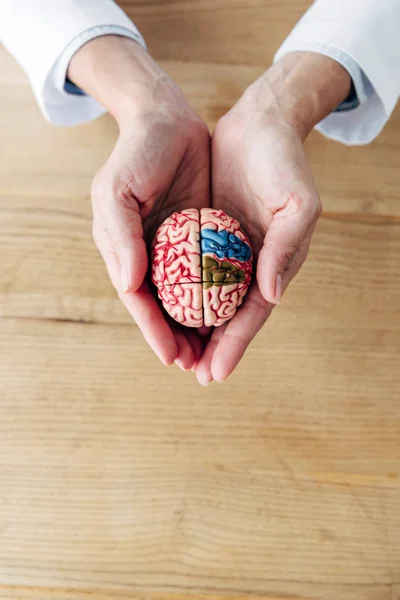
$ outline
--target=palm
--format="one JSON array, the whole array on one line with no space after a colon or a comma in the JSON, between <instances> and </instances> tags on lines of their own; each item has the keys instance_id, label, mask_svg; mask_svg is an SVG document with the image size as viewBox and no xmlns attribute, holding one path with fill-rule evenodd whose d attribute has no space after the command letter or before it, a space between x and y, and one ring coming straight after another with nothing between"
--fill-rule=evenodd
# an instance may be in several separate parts
<instances>
[{"instance_id":1,"label":"palm","mask_svg":"<svg viewBox=\"0 0 400 600\"><path fill-rule=\"evenodd\" d=\"M169 147L166 151L164 166L167 177L164 189L140 206L140 212L142 219L144 238L149 248L159 225L174 212L190 208L195 208L199 210L210 205L209 168L210 164L209 153L209 134L203 125L185 142L184 138L177 138L176 147ZM180 326L168 317L164 316L175 339L178 364L186 370L197 364L201 357L208 334L208 330L204 326L200 331ZM154 306L153 315L159 315L159 311Z\"/></svg>"},{"instance_id":2,"label":"palm","mask_svg":"<svg viewBox=\"0 0 400 600\"><path fill-rule=\"evenodd\" d=\"M224 380L236 367L248 345L268 318L275 303L276 287L276 272L278 260L286 259L282 284L284 288L297 271L306 256L313 226L315 222L314 216L310 222L310 232L300 244L296 237L296 204L300 196L313 187L312 176L307 164L301 143L291 128L284 123L270 122L262 114L246 115L235 108L220 121L213 136L212 170L213 176L213 206L223 210L238 220L252 242L257 272L243 306L229 323L215 330L197 371L198 378L203 383L213 379ZM283 238L289 239L293 228L293 242L291 248L286 245L280 253L278 234L268 241L268 236L276 230L279 234L280 227L284 232ZM319 210L313 208L315 216Z\"/></svg>"},{"instance_id":3,"label":"palm","mask_svg":"<svg viewBox=\"0 0 400 600\"><path fill-rule=\"evenodd\" d=\"M203 349L202 339L195 331L174 325L166 318L153 295L146 279L148 263L148 248L160 223L174 211L186 208L201 208L209 205L209 133L206 125L191 113L178 118L150 113L137 124L133 121L129 128L123 131L109 160L97 177L94 196L95 239L104 258L111 278L124 304L139 326L145 338L163 362L169 364L175 360L184 368L191 368L201 356ZM125 294L120 285L120 263L118 246L124 246L125 255L130 263L131 290ZM109 199L104 191L112 184L112 195ZM184 105L182 112L189 109Z\"/></svg>"},{"instance_id":4,"label":"palm","mask_svg":"<svg viewBox=\"0 0 400 600\"><path fill-rule=\"evenodd\" d=\"M210 205L209 180L209 135L203 123L191 136L175 139L173 144L169 144L163 151L164 156L150 158L152 169L159 168L157 163L162 162L165 180L159 189L153 190L145 197L143 203L139 200L145 238L147 242L151 243L158 226L175 211L179 211L189 208L201 209ZM157 173L146 174L150 181Z\"/></svg>"}]
</instances>

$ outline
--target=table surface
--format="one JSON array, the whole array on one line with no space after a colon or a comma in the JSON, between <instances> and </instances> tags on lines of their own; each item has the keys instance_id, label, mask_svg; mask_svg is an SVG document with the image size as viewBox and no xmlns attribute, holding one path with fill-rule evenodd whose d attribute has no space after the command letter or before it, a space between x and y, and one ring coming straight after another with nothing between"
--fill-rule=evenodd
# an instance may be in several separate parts
<instances>
[{"instance_id":1,"label":"table surface","mask_svg":"<svg viewBox=\"0 0 400 600\"><path fill-rule=\"evenodd\" d=\"M312 133L306 147L325 206L307 263L228 383L200 389L192 374L162 367L117 299L91 237L90 183L93 175L106 158L116 138L116 128L109 116L73 130L50 127L42 119L22 71L4 50L0 50L0 600L162 600L246 598L252 595L277 600L400 600L400 200L400 109L379 138L369 147L347 148ZM121 3L145 35L152 53L179 82L197 110L212 127L264 67L309 2L300 0L136 0Z\"/></svg>"}]
</instances>

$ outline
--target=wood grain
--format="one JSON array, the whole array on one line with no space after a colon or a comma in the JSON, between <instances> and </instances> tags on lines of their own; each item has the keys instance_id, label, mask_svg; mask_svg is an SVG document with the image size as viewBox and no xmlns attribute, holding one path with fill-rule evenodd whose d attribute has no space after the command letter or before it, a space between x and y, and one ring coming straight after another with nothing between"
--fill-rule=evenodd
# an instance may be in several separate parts
<instances>
[{"instance_id":1,"label":"wood grain","mask_svg":"<svg viewBox=\"0 0 400 600\"><path fill-rule=\"evenodd\" d=\"M143 342L141 334L116 297L91 238L90 182L113 146L118 131L109 117L70 130L48 126L40 115L24 75L4 50L0 54L0 600L251 600L400 600L400 203L400 109L378 139L366 148L347 148L312 134L306 148L324 203L324 212L315 234L309 260L227 384L200 389L192 374L162 367ZM135 0L121 3L145 35L153 54L175 78L211 128L270 62L275 51L309 1L219 0Z\"/></svg>"},{"instance_id":2,"label":"wood grain","mask_svg":"<svg viewBox=\"0 0 400 600\"><path fill-rule=\"evenodd\" d=\"M356 591L348 593L340 587L336 589L335 596L332 589L326 594L326 590L321 586L317 595L298 595L297 591L295 595L270 595L266 596L257 594L234 596L224 593L223 595L203 594L188 592L184 594L143 592L120 592L114 590L108 593L100 590L85 590L81 589L71 590L64 590L57 588L25 588L21 586L7 586L0 589L0 600L37 600L38 598L51 597L51 600L167 600L252 600L301 600L317 600L322 597L333 600L339 596L345 600L357 600L361 597L366 600L398 600L394 586L381 586L361 587Z\"/></svg>"},{"instance_id":3,"label":"wood grain","mask_svg":"<svg viewBox=\"0 0 400 600\"><path fill-rule=\"evenodd\" d=\"M352 587L389 584L399 571L400 551L397 541L400 533L398 464L400 456L396 402L390 400L399 384L397 372L396 335L387 333L380 343L367 330L356 337L338 332L266 329L249 351L240 370L227 385L206 392L194 384L192 376L159 367L143 344L136 328L28 321L2 320L1 351L5 392L2 403L0 470L3 487L0 563L7 565L5 583L19 583L21 575L40 587L66 579L71 586L207 589L230 593L270 591L284 579L291 589L322 582ZM385 380L387 402L374 401L381 389ZM290 377L284 374L294 357L297 364ZM375 356L367 349L375 344Z\"/></svg>"},{"instance_id":4,"label":"wood grain","mask_svg":"<svg viewBox=\"0 0 400 600\"><path fill-rule=\"evenodd\" d=\"M9 117L2 120L0 131L0 193L10 196L42 196L75 200L88 196L92 179L111 151L117 135L116 126L108 116L89 125L68 129L52 127L44 123L33 98L28 90L24 74L18 70L12 58L0 47L0 110ZM306 146L326 212L344 215L350 219L387 222L400 219L400 204L398 200L399 142L394 134L400 127L400 106L393 116L390 125L372 145L359 148L349 148L326 140L316 133L311 135ZM265 70L258 66L199 63L181 63L177 61L162 61L163 66L179 83L190 99L198 114L213 128L218 120L235 102L247 86Z\"/></svg>"},{"instance_id":5,"label":"wood grain","mask_svg":"<svg viewBox=\"0 0 400 600\"><path fill-rule=\"evenodd\" d=\"M276 51L297 21L310 5L310 0L271 0L267 3L263 0L218 0L217 4L212 0L168 0L164 3L157 0L124 0L119 3L137 24L145 36L151 52L159 59L176 60L187 62L205 62L210 64L257 65L267 67Z\"/></svg>"},{"instance_id":6,"label":"wood grain","mask_svg":"<svg viewBox=\"0 0 400 600\"><path fill-rule=\"evenodd\" d=\"M1 196L0 201L0 250L2 257L2 276L0 280L0 315L7 317L68 320L104 323L131 323L130 317L119 301L106 275L105 268L91 238L90 202L88 198L60 198L28 196ZM390 222L344 220L340 214L332 213L322 217L315 234L309 260L296 279L295 288L289 290L279 312L286 312L281 326L293 327L298 320L308 329L322 326L337 329L397 330L400 326L399 311L400 292L399 287L400 223Z\"/></svg>"}]
</instances>

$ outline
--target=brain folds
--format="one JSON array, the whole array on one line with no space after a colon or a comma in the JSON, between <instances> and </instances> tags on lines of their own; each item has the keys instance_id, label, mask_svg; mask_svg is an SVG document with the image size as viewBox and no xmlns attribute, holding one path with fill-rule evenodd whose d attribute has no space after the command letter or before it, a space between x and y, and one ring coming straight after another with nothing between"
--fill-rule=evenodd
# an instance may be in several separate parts
<instances>
[{"instance_id":1,"label":"brain folds","mask_svg":"<svg viewBox=\"0 0 400 600\"><path fill-rule=\"evenodd\" d=\"M161 224L157 232L152 245L152 279L164 308L175 321L190 327L219 326L231 319L242 302L251 280L252 264L252 252L249 240L237 221L218 209L188 209L173 214Z\"/></svg>"}]
</instances>

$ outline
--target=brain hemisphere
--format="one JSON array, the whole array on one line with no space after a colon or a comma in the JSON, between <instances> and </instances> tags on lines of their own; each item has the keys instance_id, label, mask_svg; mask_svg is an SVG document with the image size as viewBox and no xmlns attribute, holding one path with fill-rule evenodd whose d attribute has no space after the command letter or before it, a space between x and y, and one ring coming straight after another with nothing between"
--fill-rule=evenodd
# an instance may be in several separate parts
<instances>
[{"instance_id":1,"label":"brain hemisphere","mask_svg":"<svg viewBox=\"0 0 400 600\"><path fill-rule=\"evenodd\" d=\"M238 222L221 211L213 209L206 209L202 211L201 226L201 240L203 275L203 306L204 324L208 326L219 326L231 319L242 302L250 283L252 267L252 253L250 243L245 233L241 230Z\"/></svg>"},{"instance_id":2,"label":"brain hemisphere","mask_svg":"<svg viewBox=\"0 0 400 600\"><path fill-rule=\"evenodd\" d=\"M201 283L189 283L187 284L178 284L158 286L158 294L167 313L176 321L187 326L197 328L203 326L202 293Z\"/></svg>"},{"instance_id":3,"label":"brain hemisphere","mask_svg":"<svg viewBox=\"0 0 400 600\"><path fill-rule=\"evenodd\" d=\"M232 317L242 302L250 283L252 267L252 253L249 241L238 222L221 211L209 209L196 210L192 209L173 214L160 227L153 242L152 253L152 279L158 290L158 294L166 311L179 323L192 327L221 325Z\"/></svg>"},{"instance_id":4,"label":"brain hemisphere","mask_svg":"<svg viewBox=\"0 0 400 600\"><path fill-rule=\"evenodd\" d=\"M188 283L201 283L200 249L199 245L200 237L199 214L196 209L190 209L175 213L168 218L159 228L153 242L152 252L153 256L152 265L152 274L153 282L158 286Z\"/></svg>"}]
</instances>

